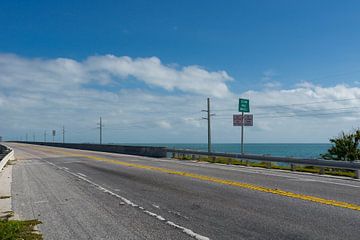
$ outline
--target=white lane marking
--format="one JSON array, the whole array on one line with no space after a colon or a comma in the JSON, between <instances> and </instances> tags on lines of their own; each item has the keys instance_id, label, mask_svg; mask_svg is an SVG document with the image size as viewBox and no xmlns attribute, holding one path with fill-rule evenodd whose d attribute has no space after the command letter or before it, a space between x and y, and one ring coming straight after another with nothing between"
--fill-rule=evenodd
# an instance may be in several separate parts
<instances>
[{"instance_id":1,"label":"white lane marking","mask_svg":"<svg viewBox=\"0 0 360 240\"><path fill-rule=\"evenodd\" d=\"M34 204L47 203L49 201L45 200L41 200L43 201L38 201L34 202Z\"/></svg>"},{"instance_id":2,"label":"white lane marking","mask_svg":"<svg viewBox=\"0 0 360 240\"><path fill-rule=\"evenodd\" d=\"M166 219L161 216L147 210L144 210L144 214L145 213L151 216L155 217L161 221L165 221Z\"/></svg>"},{"instance_id":3,"label":"white lane marking","mask_svg":"<svg viewBox=\"0 0 360 240\"><path fill-rule=\"evenodd\" d=\"M181 230L185 233L199 240L209 240L209 238L199 235L193 232L192 230L185 228L170 221L167 221L166 223L171 226L172 226Z\"/></svg>"},{"instance_id":4,"label":"white lane marking","mask_svg":"<svg viewBox=\"0 0 360 240\"><path fill-rule=\"evenodd\" d=\"M177 216L180 217L187 219L189 219L189 217L183 215L179 212L170 210L168 210L168 212Z\"/></svg>"},{"instance_id":5,"label":"white lane marking","mask_svg":"<svg viewBox=\"0 0 360 240\"><path fill-rule=\"evenodd\" d=\"M83 177L88 177L86 175L78 172L77 174ZM67 168L66 170L68 170Z\"/></svg>"},{"instance_id":6,"label":"white lane marking","mask_svg":"<svg viewBox=\"0 0 360 240\"><path fill-rule=\"evenodd\" d=\"M289 179L292 181L296 181L311 182L316 182L316 180L312 179L305 179L299 178L295 178L293 179Z\"/></svg>"},{"instance_id":7,"label":"white lane marking","mask_svg":"<svg viewBox=\"0 0 360 240\"><path fill-rule=\"evenodd\" d=\"M160 207L158 205L154 204L151 205L154 207L160 209Z\"/></svg>"},{"instance_id":8,"label":"white lane marking","mask_svg":"<svg viewBox=\"0 0 360 240\"><path fill-rule=\"evenodd\" d=\"M46 160L43 160L53 166L66 172L90 184L94 186L100 190L111 195L120 199L126 204L139 209L146 214L150 216L154 217L159 220L166 223L168 225L180 230L184 233L198 240L209 240L211 239L207 237L194 232L192 230L176 224L172 222L167 220L163 217L162 216L147 210L143 207L136 204L126 198L115 193L90 180L78 174L74 173Z\"/></svg>"},{"instance_id":9,"label":"white lane marking","mask_svg":"<svg viewBox=\"0 0 360 240\"><path fill-rule=\"evenodd\" d=\"M178 216L176 217L181 217L187 219L189 219L189 217L183 215L179 212L170 210L165 208L165 209L168 213ZM160 206L155 204L152 204L153 207L160 209Z\"/></svg>"}]
</instances>

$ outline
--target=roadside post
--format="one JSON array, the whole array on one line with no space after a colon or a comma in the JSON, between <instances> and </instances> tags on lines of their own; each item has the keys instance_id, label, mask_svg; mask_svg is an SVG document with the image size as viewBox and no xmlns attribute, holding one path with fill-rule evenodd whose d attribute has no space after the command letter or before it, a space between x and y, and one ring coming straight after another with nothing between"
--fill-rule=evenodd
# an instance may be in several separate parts
<instances>
[{"instance_id":1,"label":"roadside post","mask_svg":"<svg viewBox=\"0 0 360 240\"><path fill-rule=\"evenodd\" d=\"M355 179L360 179L360 169L356 169L358 170L355 170ZM355 160L357 161L353 161L356 163L360 163L360 160Z\"/></svg>"},{"instance_id":2,"label":"roadside post","mask_svg":"<svg viewBox=\"0 0 360 240\"><path fill-rule=\"evenodd\" d=\"M244 113L250 112L249 101L249 99L244 99L240 98L239 101L239 107L238 111L241 112L241 115L233 115L233 126L241 126L241 154L244 154L244 126L253 126L253 115L251 114L247 114L245 115Z\"/></svg>"}]
</instances>

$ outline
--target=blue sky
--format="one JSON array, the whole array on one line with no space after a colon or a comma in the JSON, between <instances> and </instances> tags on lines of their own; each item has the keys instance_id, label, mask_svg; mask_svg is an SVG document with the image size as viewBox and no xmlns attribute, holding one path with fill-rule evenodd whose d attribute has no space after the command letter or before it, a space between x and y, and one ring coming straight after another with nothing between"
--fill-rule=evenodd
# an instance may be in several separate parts
<instances>
[{"instance_id":1,"label":"blue sky","mask_svg":"<svg viewBox=\"0 0 360 240\"><path fill-rule=\"evenodd\" d=\"M133 91L141 96L146 94L159 99L154 106L161 108L161 101L179 101L166 99L173 97L189 99L189 109L177 109L185 113L197 111L205 102L207 96L213 97L218 109L228 109L236 104L236 98L240 96L257 96L251 102L263 105L269 102L274 105L293 104L318 101L330 101L329 105L319 104L309 111L328 110L334 105L338 108L354 107L359 102L330 103L335 99L357 98L360 79L360 30L360 2L356 1L168 1L14 1L0 2L0 50L3 60L0 73L13 76L10 84L8 79L0 79L3 102L7 102L11 97L24 96L31 93L31 99L39 99L27 108L34 116L44 114L51 115L49 102L56 102L56 97L45 94L47 90L19 90L14 83L24 84L25 78L20 79L17 74L9 73L12 61L23 62L16 71L24 70L24 64L32 70L39 68L39 72L31 72L28 83L46 85L46 80L39 82L37 76L53 70L46 69L50 62L59 58L75 61L82 73L80 83L73 83L79 91L71 96L90 90L82 95L90 106L92 97L97 93L103 102L115 96L105 96L101 94L117 94L119 106L127 95L134 96ZM299 134L295 131L290 141L322 142L342 130L356 127L357 116L351 115L352 120L344 123L342 119L324 125L319 119L303 119L313 129L321 128L315 137L312 130ZM190 131L198 132L197 137L188 137L188 133L156 138L153 132L148 132L148 138L141 139L135 129L120 140L109 132L108 141L155 142L169 141L180 142L205 142L203 125ZM251 142L285 142L288 134L263 120L262 126L251 129L254 138L248 137ZM157 81L150 64L147 73L143 73L142 62L135 62L139 58L148 60L152 57L159 59L162 67L167 67L181 74L172 84ZM21 115L4 108L13 118L3 134L10 137L22 135L24 131L41 132L41 127L35 125L38 119L26 127L19 123ZM122 57L127 56L134 60L132 68L139 68L136 72L117 70L95 66L109 64L112 60L101 58L108 54L119 57L123 65ZM198 83L194 80L194 88L182 82L189 72L180 73L187 66L197 66L208 74ZM236 136L229 136L231 129L216 132L219 142L237 141ZM225 72L227 76L217 75L211 78L214 84L202 89L211 73ZM69 105L61 107L60 99L54 106L65 112L78 110ZM93 135L73 137L74 141L90 141ZM66 123L46 121L42 125L48 128ZM73 73L66 68L66 73L54 73L71 78ZM100 114L102 107L96 105L93 117ZM163 127L171 129L173 124L169 119ZM93 71L97 78L107 76L102 81L94 81ZM119 116L108 116L109 121L113 123ZM134 116L128 116L128 123L134 122ZM221 92L207 91L225 87ZM65 81L60 77L54 86ZM87 61L90 57L100 58L95 61ZM77 128L76 121L67 124ZM190 71L193 78L199 75ZM273 137L274 132L278 134L279 138ZM152 120L157 117L148 115ZM18 130L20 124L24 129ZM190 103L199 104L193 107ZM290 126L295 122L287 122ZM137 100L127 100L133 103ZM333 129L329 134L328 128ZM180 104L187 105L187 101Z\"/></svg>"}]
</instances>

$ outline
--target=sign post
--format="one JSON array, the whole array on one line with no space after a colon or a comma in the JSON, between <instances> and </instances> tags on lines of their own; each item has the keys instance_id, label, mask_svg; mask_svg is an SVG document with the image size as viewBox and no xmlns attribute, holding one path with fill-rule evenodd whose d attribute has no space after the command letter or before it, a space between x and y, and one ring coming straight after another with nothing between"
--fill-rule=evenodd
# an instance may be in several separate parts
<instances>
[{"instance_id":1,"label":"sign post","mask_svg":"<svg viewBox=\"0 0 360 240\"><path fill-rule=\"evenodd\" d=\"M244 152L244 143L243 145L244 137L244 113L243 111L241 116L242 116L241 132L241 153L243 156Z\"/></svg>"},{"instance_id":2,"label":"sign post","mask_svg":"<svg viewBox=\"0 0 360 240\"><path fill-rule=\"evenodd\" d=\"M249 101L249 99L241 99L240 97L239 102L239 112L243 113L241 115L242 120L241 129L241 154L244 154L244 121L244 113L246 112L250 112Z\"/></svg>"}]
</instances>

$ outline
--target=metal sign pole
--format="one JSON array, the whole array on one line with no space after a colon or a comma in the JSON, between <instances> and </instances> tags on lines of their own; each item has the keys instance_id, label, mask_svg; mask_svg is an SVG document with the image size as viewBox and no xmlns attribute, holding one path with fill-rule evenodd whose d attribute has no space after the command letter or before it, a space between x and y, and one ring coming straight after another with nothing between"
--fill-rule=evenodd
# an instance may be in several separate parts
<instances>
[{"instance_id":1,"label":"metal sign pole","mask_svg":"<svg viewBox=\"0 0 360 240\"><path fill-rule=\"evenodd\" d=\"M243 144L244 136L244 112L242 112L242 117L241 132L241 153L243 156L244 152L244 142Z\"/></svg>"}]
</instances>

